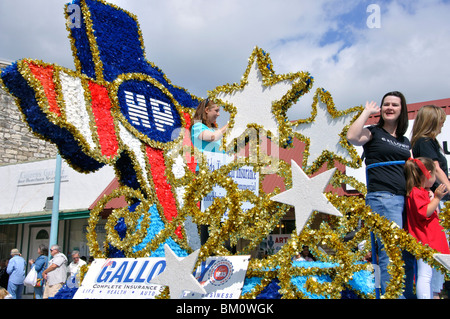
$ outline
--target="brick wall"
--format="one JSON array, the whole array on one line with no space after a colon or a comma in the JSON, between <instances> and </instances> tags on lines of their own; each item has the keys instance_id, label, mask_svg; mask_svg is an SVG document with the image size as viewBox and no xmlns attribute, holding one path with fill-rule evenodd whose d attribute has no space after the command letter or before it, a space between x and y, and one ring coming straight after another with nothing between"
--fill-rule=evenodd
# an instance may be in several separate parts
<instances>
[{"instance_id":1,"label":"brick wall","mask_svg":"<svg viewBox=\"0 0 450 319\"><path fill-rule=\"evenodd\" d=\"M57 151L56 147L52 144L36 137L22 120L22 116L12 96L0 88L0 165L10 164L45 159L56 157ZM0 61L0 70L9 64L1 61Z\"/></svg>"}]
</instances>

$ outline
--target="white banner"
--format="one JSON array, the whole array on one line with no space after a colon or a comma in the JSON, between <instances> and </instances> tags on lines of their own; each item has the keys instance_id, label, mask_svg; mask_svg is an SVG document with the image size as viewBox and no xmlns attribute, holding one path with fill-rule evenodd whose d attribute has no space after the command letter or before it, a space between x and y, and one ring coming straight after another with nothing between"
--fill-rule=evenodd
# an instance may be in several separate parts
<instances>
[{"instance_id":1,"label":"white banner","mask_svg":"<svg viewBox=\"0 0 450 319\"><path fill-rule=\"evenodd\" d=\"M164 286L148 283L154 278L165 270L166 264L165 258L130 258L96 259L90 266L80 287L74 295L74 299L154 299L163 290ZM250 256L225 256L221 257L210 257L197 268L193 275L201 284L206 291L206 295L198 293L185 292L183 299L238 299L241 293L247 269Z\"/></svg>"},{"instance_id":2,"label":"white banner","mask_svg":"<svg viewBox=\"0 0 450 319\"><path fill-rule=\"evenodd\" d=\"M259 173L254 171L252 166L244 166L236 170L232 171L228 174L238 186L239 190L245 190L247 189L253 192L257 196L259 196ZM236 160L234 156L230 156L224 153L204 152L208 163L208 167L211 172L218 169L224 165L226 165ZM215 198L221 198L226 196L226 190L216 185L213 188L212 192L205 196L201 203L201 210L203 211L209 207L213 202ZM244 202L241 208L245 211L253 207L253 205L249 202ZM223 215L222 221L227 219L228 211Z\"/></svg>"}]
</instances>

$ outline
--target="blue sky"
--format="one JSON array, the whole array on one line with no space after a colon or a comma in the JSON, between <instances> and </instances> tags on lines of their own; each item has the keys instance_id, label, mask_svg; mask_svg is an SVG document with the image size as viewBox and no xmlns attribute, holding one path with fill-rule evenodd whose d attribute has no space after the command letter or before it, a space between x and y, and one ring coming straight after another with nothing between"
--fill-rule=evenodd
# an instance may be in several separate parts
<instances>
[{"instance_id":1,"label":"blue sky","mask_svg":"<svg viewBox=\"0 0 450 319\"><path fill-rule=\"evenodd\" d=\"M378 101L385 92L395 90L402 91L410 103L450 97L450 90L448 53L450 49L450 1L430 0L409 1L405 0L380 1L332 0L278 0L110 0L115 4L137 15L142 29L148 59L160 67L174 84L184 87L195 95L205 97L207 91L228 83L239 82L248 62L248 58L256 45L271 54L275 72L280 73L307 71L313 75L315 80L313 91L320 87L330 91L339 110L363 104L368 100ZM26 57L40 59L74 69L73 61L63 17L64 0L33 1L29 0L1 0L0 39L0 58L12 61ZM287 112L291 120L308 117L311 108L312 92L304 97ZM372 3L380 8L380 28L369 28L366 21L371 13L366 10Z\"/></svg>"}]
</instances>

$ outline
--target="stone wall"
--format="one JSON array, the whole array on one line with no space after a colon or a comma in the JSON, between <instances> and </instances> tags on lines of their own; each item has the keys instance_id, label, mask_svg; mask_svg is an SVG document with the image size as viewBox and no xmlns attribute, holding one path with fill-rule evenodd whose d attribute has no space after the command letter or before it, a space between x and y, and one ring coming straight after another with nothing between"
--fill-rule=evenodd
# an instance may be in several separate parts
<instances>
[{"instance_id":1,"label":"stone wall","mask_svg":"<svg viewBox=\"0 0 450 319\"><path fill-rule=\"evenodd\" d=\"M10 164L52 158L56 157L57 152L57 148L52 144L36 137L22 120L22 115L17 106L12 96L0 88L0 165ZM9 64L1 61L0 61L0 70Z\"/></svg>"}]
</instances>

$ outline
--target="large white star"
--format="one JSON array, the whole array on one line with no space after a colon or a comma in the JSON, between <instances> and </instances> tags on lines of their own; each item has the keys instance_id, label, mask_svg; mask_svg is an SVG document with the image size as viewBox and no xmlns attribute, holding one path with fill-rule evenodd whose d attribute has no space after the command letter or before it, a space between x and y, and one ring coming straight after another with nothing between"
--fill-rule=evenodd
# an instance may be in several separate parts
<instances>
[{"instance_id":1,"label":"large white star","mask_svg":"<svg viewBox=\"0 0 450 319\"><path fill-rule=\"evenodd\" d=\"M318 101L317 113L313 120L309 123L303 123L293 127L293 132L299 133L309 140L306 142L309 155L307 158L307 166L310 167L322 155L337 156L348 162L352 162L353 158L348 149L342 146L341 141L344 127L350 123L352 119L358 111L356 110L334 118L330 113L326 104L321 101ZM346 143L349 148L351 147L344 139L342 143Z\"/></svg>"},{"instance_id":2,"label":"large white star","mask_svg":"<svg viewBox=\"0 0 450 319\"><path fill-rule=\"evenodd\" d=\"M241 90L230 93L220 93L217 97L223 101L236 107L237 113L235 117L235 122L233 127L231 127L227 133L227 140L230 142L242 134L247 128L248 124L254 123L264 127L267 131L271 131L272 135L278 138L278 125L275 117L272 113L272 102L281 99L291 87L291 81L285 81L279 82L272 86L267 87L263 84L262 75L258 67L256 58L248 75L248 84Z\"/></svg>"},{"instance_id":3,"label":"large white star","mask_svg":"<svg viewBox=\"0 0 450 319\"><path fill-rule=\"evenodd\" d=\"M195 278L192 273L199 254L200 250L197 250L185 258L181 258L175 255L175 254L167 244L165 244L164 249L165 250L166 266L165 270L158 276L151 280L151 283L167 286L169 286L170 294L171 299L181 299L183 291L188 291L206 294L205 290Z\"/></svg>"},{"instance_id":4,"label":"large white star","mask_svg":"<svg viewBox=\"0 0 450 319\"><path fill-rule=\"evenodd\" d=\"M313 212L316 211L323 213L341 217L342 215L328 200L323 193L331 179L336 169L335 168L322 173L312 178L309 178L298 165L295 161L291 160L292 176L292 188L272 197L271 200L294 206L296 222L297 234L299 235Z\"/></svg>"},{"instance_id":5,"label":"large white star","mask_svg":"<svg viewBox=\"0 0 450 319\"><path fill-rule=\"evenodd\" d=\"M237 138L243 134L249 127L255 127L270 131L273 139L277 140L280 135L279 126L286 124L284 113L293 101L297 100L302 95L309 91L312 81L311 77L307 73L299 72L294 74L280 75L276 75L272 69L272 63L268 55L256 47L249 60L249 64L240 84L227 85L216 88L213 92L213 97L223 102L231 114L229 127L225 137L228 146ZM280 114L278 119L274 113Z\"/></svg>"}]
</instances>

